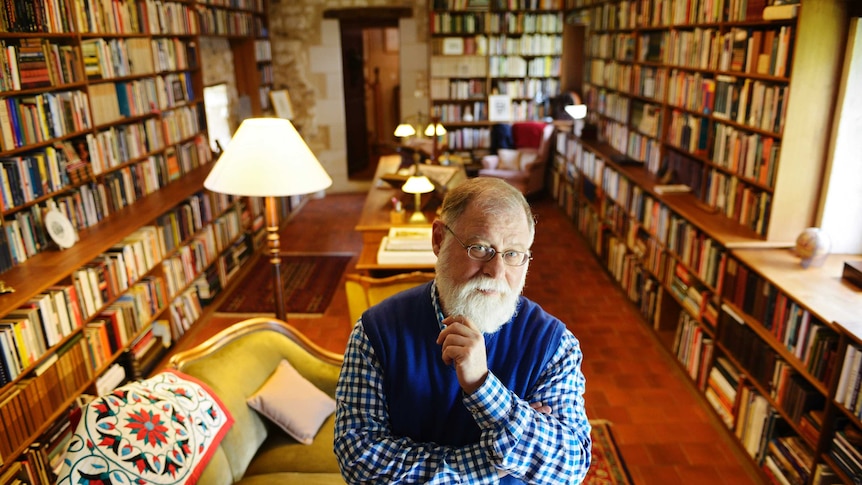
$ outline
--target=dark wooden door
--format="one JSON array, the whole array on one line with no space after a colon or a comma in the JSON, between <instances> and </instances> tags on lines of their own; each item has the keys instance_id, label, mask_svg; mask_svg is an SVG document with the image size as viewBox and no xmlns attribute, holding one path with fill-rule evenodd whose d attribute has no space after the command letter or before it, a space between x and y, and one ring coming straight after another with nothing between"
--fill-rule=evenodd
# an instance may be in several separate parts
<instances>
[{"instance_id":1,"label":"dark wooden door","mask_svg":"<svg viewBox=\"0 0 862 485\"><path fill-rule=\"evenodd\" d=\"M362 171L368 167L370 155L366 111L366 92L363 54L364 50L362 26L349 22L341 21L343 76L346 124L346 143L348 163L348 176Z\"/></svg>"}]
</instances>

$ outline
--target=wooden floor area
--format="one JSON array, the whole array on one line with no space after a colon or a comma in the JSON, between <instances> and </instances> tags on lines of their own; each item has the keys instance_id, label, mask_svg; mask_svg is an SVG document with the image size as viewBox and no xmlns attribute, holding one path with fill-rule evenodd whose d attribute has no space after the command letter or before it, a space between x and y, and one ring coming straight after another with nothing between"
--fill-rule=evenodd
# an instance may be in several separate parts
<instances>
[{"instance_id":1,"label":"wooden floor area","mask_svg":"<svg viewBox=\"0 0 862 485\"><path fill-rule=\"evenodd\" d=\"M658 342L650 329L597 261L572 224L551 201L541 199L533 202L538 221L534 255L524 294L564 321L580 341L584 355L583 369L587 380L586 402L588 418L609 420L634 483L642 485L708 484L754 484L765 483L739 446L722 430L723 426L700 397L673 358ZM282 232L281 244L284 251L359 252L362 239L352 228L359 217L365 194L332 194L308 202ZM326 313L318 318L288 318L289 322L322 346L334 351L343 352L351 325L342 284ZM185 348L211 335L237 319L215 315L200 323L176 347ZM259 277L272 277L268 272Z\"/></svg>"}]
</instances>

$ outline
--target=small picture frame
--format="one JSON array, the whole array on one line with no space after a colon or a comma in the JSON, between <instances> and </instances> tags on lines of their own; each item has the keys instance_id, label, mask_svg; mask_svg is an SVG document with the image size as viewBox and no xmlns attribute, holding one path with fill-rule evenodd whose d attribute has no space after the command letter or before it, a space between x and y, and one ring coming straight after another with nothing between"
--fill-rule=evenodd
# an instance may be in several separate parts
<instances>
[{"instance_id":1,"label":"small picture frame","mask_svg":"<svg viewBox=\"0 0 862 485\"><path fill-rule=\"evenodd\" d=\"M181 80L173 80L172 83L172 91L174 102L184 101L185 97L183 88Z\"/></svg>"},{"instance_id":2,"label":"small picture frame","mask_svg":"<svg viewBox=\"0 0 862 485\"><path fill-rule=\"evenodd\" d=\"M448 37L443 39L442 44L442 55L464 55L464 42L463 38L459 37Z\"/></svg>"},{"instance_id":3,"label":"small picture frame","mask_svg":"<svg viewBox=\"0 0 862 485\"><path fill-rule=\"evenodd\" d=\"M508 122L512 120L512 103L510 95L490 95L488 99L488 117L489 121Z\"/></svg>"},{"instance_id":4,"label":"small picture frame","mask_svg":"<svg viewBox=\"0 0 862 485\"><path fill-rule=\"evenodd\" d=\"M290 120L294 117L292 106L288 92L285 88L280 90L274 90L270 92L270 98L277 117Z\"/></svg>"}]
</instances>

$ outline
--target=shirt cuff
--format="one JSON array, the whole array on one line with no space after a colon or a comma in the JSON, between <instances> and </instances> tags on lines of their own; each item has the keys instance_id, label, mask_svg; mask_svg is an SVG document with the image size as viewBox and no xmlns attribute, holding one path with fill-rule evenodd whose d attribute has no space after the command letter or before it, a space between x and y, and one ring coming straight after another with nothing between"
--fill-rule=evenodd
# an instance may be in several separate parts
<instances>
[{"instance_id":1,"label":"shirt cuff","mask_svg":"<svg viewBox=\"0 0 862 485\"><path fill-rule=\"evenodd\" d=\"M476 391L469 395L464 394L463 403L471 413L477 424L483 430L495 427L496 424L507 419L512 405L512 398L510 393L494 374L490 372L484 382Z\"/></svg>"}]
</instances>

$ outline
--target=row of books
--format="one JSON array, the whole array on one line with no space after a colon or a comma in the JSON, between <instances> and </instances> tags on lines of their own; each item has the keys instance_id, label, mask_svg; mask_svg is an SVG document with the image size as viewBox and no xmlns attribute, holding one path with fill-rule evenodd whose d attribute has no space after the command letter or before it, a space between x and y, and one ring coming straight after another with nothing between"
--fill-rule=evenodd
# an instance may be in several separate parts
<instances>
[{"instance_id":1,"label":"row of books","mask_svg":"<svg viewBox=\"0 0 862 485\"><path fill-rule=\"evenodd\" d=\"M849 425L837 431L836 432L830 448L829 455L843 472L849 477L857 478L862 475L862 437L858 430Z\"/></svg>"},{"instance_id":2,"label":"row of books","mask_svg":"<svg viewBox=\"0 0 862 485\"><path fill-rule=\"evenodd\" d=\"M716 83L712 77L706 77L701 73L692 73L672 68L667 83L667 91L666 100L668 104L681 108L706 114L712 113L714 107Z\"/></svg>"},{"instance_id":3,"label":"row of books","mask_svg":"<svg viewBox=\"0 0 862 485\"><path fill-rule=\"evenodd\" d=\"M218 9L207 9L198 12L199 16L200 33L204 35L224 35L253 36L260 37L266 35L266 29L260 17L248 12Z\"/></svg>"},{"instance_id":4,"label":"row of books","mask_svg":"<svg viewBox=\"0 0 862 485\"><path fill-rule=\"evenodd\" d=\"M862 348L853 344L847 346L843 361L841 366L839 382L834 397L835 401L842 405L856 416L862 418L862 371Z\"/></svg>"},{"instance_id":5,"label":"row of books","mask_svg":"<svg viewBox=\"0 0 862 485\"><path fill-rule=\"evenodd\" d=\"M764 235L768 224L772 200L772 195L757 187L750 186L742 182L739 178L722 173L716 170L711 170L707 178L705 192L705 200L709 206L717 209L727 217L753 230L759 234Z\"/></svg>"},{"instance_id":6,"label":"row of books","mask_svg":"<svg viewBox=\"0 0 862 485\"><path fill-rule=\"evenodd\" d=\"M434 108L434 112L441 122L445 123L450 122L460 122L471 118L477 120L487 120L488 112L487 102L483 101L474 101L470 103L451 103L435 104Z\"/></svg>"},{"instance_id":7,"label":"row of books","mask_svg":"<svg viewBox=\"0 0 862 485\"><path fill-rule=\"evenodd\" d=\"M51 146L19 156L0 158L0 201L4 210L21 206L44 196L52 194L61 190L71 183L66 168L69 162L65 151Z\"/></svg>"},{"instance_id":8,"label":"row of books","mask_svg":"<svg viewBox=\"0 0 862 485\"><path fill-rule=\"evenodd\" d=\"M798 435L774 436L769 442L763 458L763 468L769 476L779 483L798 484L806 484L812 474L812 464L814 460L814 454L809 446Z\"/></svg>"},{"instance_id":9,"label":"row of books","mask_svg":"<svg viewBox=\"0 0 862 485\"><path fill-rule=\"evenodd\" d=\"M555 93L560 91L560 84L558 79L552 78L530 78L528 79L496 79L492 81L492 92L495 90L501 94L510 96L512 98L534 98L542 93Z\"/></svg>"},{"instance_id":10,"label":"row of books","mask_svg":"<svg viewBox=\"0 0 862 485\"><path fill-rule=\"evenodd\" d=\"M73 30L82 33L120 34L126 33L194 35L200 32L198 16L193 6L178 2L163 2L159 0L141 0L134 2L117 2L109 0L68 0L75 12L77 21Z\"/></svg>"},{"instance_id":11,"label":"row of books","mask_svg":"<svg viewBox=\"0 0 862 485\"><path fill-rule=\"evenodd\" d=\"M0 91L28 89L44 86L59 86L83 81L83 75L79 67L80 53L78 47L72 44L58 44L45 39L28 38L19 40L20 46L8 44L6 40L0 41L0 46L3 46L5 56L0 56Z\"/></svg>"},{"instance_id":12,"label":"row of books","mask_svg":"<svg viewBox=\"0 0 862 485\"><path fill-rule=\"evenodd\" d=\"M488 51L490 55L538 56L551 55L549 56L561 55L563 50L562 43L562 38L557 31L551 34L540 33L526 34L517 37L499 36L492 36L489 38Z\"/></svg>"},{"instance_id":13,"label":"row of books","mask_svg":"<svg viewBox=\"0 0 862 485\"><path fill-rule=\"evenodd\" d=\"M727 71L736 71L782 77L787 75L791 60L791 46L793 42L794 28L790 25L784 25L779 28L757 29L733 28L725 35L725 42L731 42L731 55L722 59L719 65L719 69Z\"/></svg>"},{"instance_id":14,"label":"row of books","mask_svg":"<svg viewBox=\"0 0 862 485\"><path fill-rule=\"evenodd\" d=\"M0 320L0 385L4 385L15 379L45 355L50 349L83 325L83 320L76 289L73 285L57 285L33 297L23 306L10 312Z\"/></svg>"},{"instance_id":15,"label":"row of books","mask_svg":"<svg viewBox=\"0 0 862 485\"><path fill-rule=\"evenodd\" d=\"M92 124L89 107L89 99L86 92L76 90L44 93L28 96L12 96L4 98L0 108L0 147L5 151L33 144L44 142L90 128Z\"/></svg>"},{"instance_id":16,"label":"row of books","mask_svg":"<svg viewBox=\"0 0 862 485\"><path fill-rule=\"evenodd\" d=\"M721 292L724 299L755 319L803 363L807 365L812 374L823 382L829 382L829 376L836 370L827 366L828 357L836 352L838 336L833 330L797 302L793 300L769 282L733 258L729 258L726 267L726 274Z\"/></svg>"},{"instance_id":17,"label":"row of books","mask_svg":"<svg viewBox=\"0 0 862 485\"><path fill-rule=\"evenodd\" d=\"M529 58L509 55L510 56L493 56L489 58L489 75L492 77L511 77L515 78L536 77L550 77L559 76L561 64L561 58L554 56L542 56Z\"/></svg>"},{"instance_id":18,"label":"row of books","mask_svg":"<svg viewBox=\"0 0 862 485\"><path fill-rule=\"evenodd\" d=\"M588 55L593 58L612 59L622 61L634 61L637 37L631 32L598 32L589 37L587 48Z\"/></svg>"},{"instance_id":19,"label":"row of books","mask_svg":"<svg viewBox=\"0 0 862 485\"><path fill-rule=\"evenodd\" d=\"M32 375L5 388L0 398L0 448L0 456L9 456L24 446L47 422L51 421L58 409L64 409L92 377L91 367L88 363L89 356L86 342L81 334L77 334L40 363Z\"/></svg>"},{"instance_id":20,"label":"row of books","mask_svg":"<svg viewBox=\"0 0 862 485\"><path fill-rule=\"evenodd\" d=\"M490 146L490 128L484 127L464 127L448 131L446 137L446 143L450 150L465 150L488 147Z\"/></svg>"},{"instance_id":21,"label":"row of books","mask_svg":"<svg viewBox=\"0 0 862 485\"><path fill-rule=\"evenodd\" d=\"M735 428L737 395L740 382L740 373L730 361L724 355L717 355L708 371L704 393L705 397L729 430Z\"/></svg>"},{"instance_id":22,"label":"row of books","mask_svg":"<svg viewBox=\"0 0 862 485\"><path fill-rule=\"evenodd\" d=\"M590 68L588 72L590 86L584 88L589 89L592 87L601 87L611 89L625 93L630 92L633 79L633 72L637 66L631 64L597 58L590 59Z\"/></svg>"},{"instance_id":23,"label":"row of books","mask_svg":"<svg viewBox=\"0 0 862 485\"><path fill-rule=\"evenodd\" d=\"M85 73L88 79L109 79L126 76L151 74L155 71L153 45L149 38L137 37L138 38L118 39L90 38L81 40L81 50Z\"/></svg>"},{"instance_id":24,"label":"row of books","mask_svg":"<svg viewBox=\"0 0 862 485\"><path fill-rule=\"evenodd\" d=\"M486 88L484 80L476 79L469 80L442 78L434 78L430 80L431 99L459 99L466 100L478 98L484 98L486 95ZM478 119L487 119L485 118L475 118Z\"/></svg>"},{"instance_id":25,"label":"row of books","mask_svg":"<svg viewBox=\"0 0 862 485\"><path fill-rule=\"evenodd\" d=\"M748 78L741 80L736 77L721 74L716 76L716 92L715 109L713 113L714 118L731 121L744 126L776 133L781 133L785 116L787 86L765 82Z\"/></svg>"},{"instance_id":26,"label":"row of books","mask_svg":"<svg viewBox=\"0 0 862 485\"><path fill-rule=\"evenodd\" d=\"M776 166L780 152L781 142L772 137L756 133L749 133L723 123L715 123L711 159L713 163L747 180L769 187L774 186Z\"/></svg>"},{"instance_id":27,"label":"row of books","mask_svg":"<svg viewBox=\"0 0 862 485\"><path fill-rule=\"evenodd\" d=\"M679 313L679 321L676 328L674 343L672 349L682 366L699 389L704 389L709 376L710 365L714 350L714 340L699 323L697 319L688 313L684 311Z\"/></svg>"},{"instance_id":28,"label":"row of books","mask_svg":"<svg viewBox=\"0 0 862 485\"><path fill-rule=\"evenodd\" d=\"M38 32L53 33L70 32L73 25L72 13L66 0L34 0L30 1L16 0L1 0L0 5L0 32Z\"/></svg>"},{"instance_id":29,"label":"row of books","mask_svg":"<svg viewBox=\"0 0 862 485\"><path fill-rule=\"evenodd\" d=\"M152 152L159 151L165 147L164 137L159 121L153 118L149 118L134 123L114 126L86 135L87 154L93 175L102 174L108 170L144 156Z\"/></svg>"}]
</instances>

